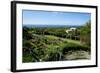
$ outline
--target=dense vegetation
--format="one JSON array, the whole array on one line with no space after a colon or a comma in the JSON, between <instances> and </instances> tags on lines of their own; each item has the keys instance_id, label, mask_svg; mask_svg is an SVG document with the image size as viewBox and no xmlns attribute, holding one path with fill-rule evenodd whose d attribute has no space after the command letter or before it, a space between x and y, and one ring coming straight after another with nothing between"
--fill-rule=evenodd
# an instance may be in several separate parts
<instances>
[{"instance_id":1,"label":"dense vegetation","mask_svg":"<svg viewBox=\"0 0 100 73\"><path fill-rule=\"evenodd\" d=\"M83 26L82 27L78 27L74 30L73 30L68 33L66 33L66 29L67 30L71 29L68 27L56 28L58 27L54 28L28 28L24 26L23 29L23 62L36 62L51 61L55 61L68 60L68 58L66 58L66 54L67 56L70 52L71 53L79 51L85 51L89 53L90 55L91 48L90 50L91 43L90 45L91 41L90 39L91 31L91 26L90 28L91 24L90 21L88 22ZM77 57L77 58L74 59L88 59L84 57L85 58L81 57L82 58Z\"/></svg>"}]
</instances>

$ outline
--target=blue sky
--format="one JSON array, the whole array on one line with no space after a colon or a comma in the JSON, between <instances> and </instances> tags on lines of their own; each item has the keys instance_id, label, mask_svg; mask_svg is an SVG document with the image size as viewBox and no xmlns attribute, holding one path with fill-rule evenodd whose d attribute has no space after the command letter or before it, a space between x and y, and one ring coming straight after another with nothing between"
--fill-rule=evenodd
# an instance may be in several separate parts
<instances>
[{"instance_id":1,"label":"blue sky","mask_svg":"<svg viewBox=\"0 0 100 73\"><path fill-rule=\"evenodd\" d=\"M65 25L84 25L87 21L91 19L91 14L89 13L85 13L71 12L57 12L45 11L41 11L27 10L23 10L23 25L27 25L25 24L29 25L29 24L33 25L38 24L36 25L41 24L41 25L44 24L50 24Z\"/></svg>"}]
</instances>

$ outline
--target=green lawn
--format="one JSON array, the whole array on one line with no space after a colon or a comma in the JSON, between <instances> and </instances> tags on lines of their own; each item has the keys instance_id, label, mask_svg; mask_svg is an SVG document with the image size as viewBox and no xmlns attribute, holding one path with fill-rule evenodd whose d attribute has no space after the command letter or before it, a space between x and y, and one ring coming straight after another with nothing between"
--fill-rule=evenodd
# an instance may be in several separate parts
<instances>
[{"instance_id":1,"label":"green lawn","mask_svg":"<svg viewBox=\"0 0 100 73\"><path fill-rule=\"evenodd\" d=\"M45 37L49 37L47 38L52 40L55 39L60 39L64 41L66 41L70 43L74 43L79 45L83 45L82 44L80 41L68 39L55 36L51 35L45 35Z\"/></svg>"}]
</instances>

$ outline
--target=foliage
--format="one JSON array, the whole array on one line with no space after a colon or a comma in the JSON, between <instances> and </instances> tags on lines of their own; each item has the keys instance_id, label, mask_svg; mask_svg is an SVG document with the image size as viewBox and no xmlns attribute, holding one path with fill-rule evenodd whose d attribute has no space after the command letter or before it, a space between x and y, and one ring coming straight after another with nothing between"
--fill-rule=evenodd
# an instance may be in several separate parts
<instances>
[{"instance_id":1,"label":"foliage","mask_svg":"<svg viewBox=\"0 0 100 73\"><path fill-rule=\"evenodd\" d=\"M82 28L80 33L81 41L85 44L89 46L91 46L91 22L89 22L91 21L87 22L83 28Z\"/></svg>"},{"instance_id":2,"label":"foliage","mask_svg":"<svg viewBox=\"0 0 100 73\"><path fill-rule=\"evenodd\" d=\"M88 22L87 22L85 26L78 28L76 29L78 30L73 31L68 34L65 32L67 29L71 29L66 27L62 28L31 28L23 27L23 59L22 59L24 63L31 62L37 62L52 61L58 61L65 60L64 57L69 51L77 51L82 50L90 52L91 51L90 48L90 41L91 43L90 38L91 28L90 24L92 23ZM76 41L77 40L80 44L73 42L67 41L70 40L74 40ZM76 39L75 38L75 37L76 36L81 36ZM71 39L69 36L70 33ZM84 38L86 39L82 40ZM80 39L81 40L81 44L80 41Z\"/></svg>"}]
</instances>

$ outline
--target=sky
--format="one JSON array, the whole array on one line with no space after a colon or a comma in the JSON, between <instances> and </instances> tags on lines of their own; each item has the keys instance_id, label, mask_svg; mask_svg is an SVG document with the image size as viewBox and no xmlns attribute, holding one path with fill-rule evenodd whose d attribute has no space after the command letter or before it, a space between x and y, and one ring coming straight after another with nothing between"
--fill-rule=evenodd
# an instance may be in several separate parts
<instances>
[{"instance_id":1,"label":"sky","mask_svg":"<svg viewBox=\"0 0 100 73\"><path fill-rule=\"evenodd\" d=\"M58 25L83 25L91 19L91 14L90 13L86 13L72 12L62 12L48 11L42 11L28 10L23 10L22 16L23 18L23 25L31 25L29 24L34 25L39 25L37 24L41 25L39 24L43 25L41 24L45 25L43 24L47 25L45 24L50 25L48 24L53 25L51 24L55 25L53 24Z\"/></svg>"}]
</instances>

